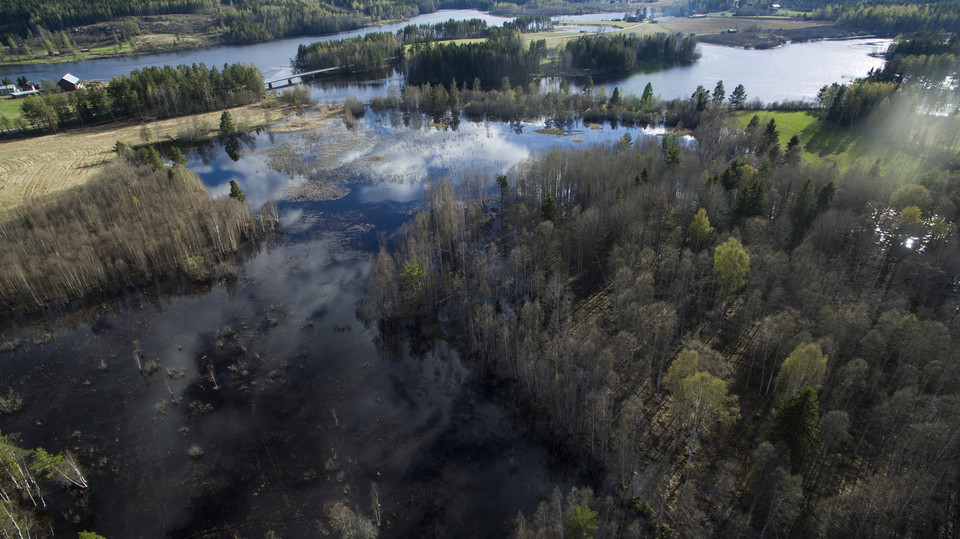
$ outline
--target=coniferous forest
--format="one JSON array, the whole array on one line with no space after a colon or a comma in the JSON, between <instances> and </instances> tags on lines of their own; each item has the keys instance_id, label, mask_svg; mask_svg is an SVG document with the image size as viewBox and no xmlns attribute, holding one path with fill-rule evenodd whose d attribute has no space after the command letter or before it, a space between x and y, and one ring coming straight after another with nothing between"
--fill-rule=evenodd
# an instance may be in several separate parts
<instances>
[{"instance_id":1,"label":"coniferous forest","mask_svg":"<svg viewBox=\"0 0 960 539\"><path fill-rule=\"evenodd\" d=\"M50 92L27 97L21 106L26 123L38 131L53 132L67 127L111 122L126 119L168 118L212 111L257 102L266 97L262 76L257 68L242 64L224 65L222 70L200 64L189 66L148 67L113 79L105 85L92 85L70 93Z\"/></svg>"}]
</instances>

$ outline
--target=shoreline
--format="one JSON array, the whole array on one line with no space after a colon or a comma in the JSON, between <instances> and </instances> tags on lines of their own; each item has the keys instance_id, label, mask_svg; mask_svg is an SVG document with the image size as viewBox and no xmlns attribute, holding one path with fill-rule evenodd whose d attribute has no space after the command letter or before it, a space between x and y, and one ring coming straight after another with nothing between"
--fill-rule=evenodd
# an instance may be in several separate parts
<instances>
[{"instance_id":1,"label":"shoreline","mask_svg":"<svg viewBox=\"0 0 960 539\"><path fill-rule=\"evenodd\" d=\"M837 26L830 24L791 29L744 31L696 35L698 42L721 46L749 49L760 49L775 48L788 43L798 43L827 40L835 41L879 37L875 34L847 27Z\"/></svg>"},{"instance_id":2,"label":"shoreline","mask_svg":"<svg viewBox=\"0 0 960 539\"><path fill-rule=\"evenodd\" d=\"M115 145L118 140L131 147L153 144L191 144L215 138L219 135L218 124L220 115L227 110L243 132L266 128L294 115L302 109L267 99L258 103L194 115L147 122L129 121L75 129L43 136L18 138L0 142L0 204L0 213L15 208L28 199L82 185L91 179L116 156Z\"/></svg>"},{"instance_id":3,"label":"shoreline","mask_svg":"<svg viewBox=\"0 0 960 539\"><path fill-rule=\"evenodd\" d=\"M248 42L235 42L221 39L224 33L209 29L203 31L175 34L161 32L145 33L138 36L140 49L128 43L123 44L120 51L112 50L100 52L74 52L49 56L40 55L14 60L0 59L0 67L25 67L34 65L57 64L105 59L130 58L159 54L208 49L219 46L252 45L297 38L324 38L337 34L294 34L275 37L267 40ZM664 32L678 30L670 27L677 22L682 26L715 22L718 18L689 19L681 17L667 17L656 20L661 24L654 29ZM621 21L600 21L596 24L608 27L612 32L645 34L650 33L649 22L632 23L628 26L619 26L611 23ZM722 19L735 24L747 21L769 23L780 19L760 19L753 17L730 17ZM376 23L362 26L358 30L372 29L412 19L381 20ZM725 34L700 33L694 28L685 28L685 33L695 33L699 41L703 37L723 36ZM583 34L564 32L560 30L553 39L576 37ZM115 48L110 44L105 42L90 45L87 49ZM595 21L578 21L574 23L559 23L558 28L570 24L577 25L590 24ZM718 37L717 41L701 40L704 42L727 45ZM424 15L446 11L457 11L453 9L420 14ZM597 13L618 13L621 11L599 11ZM788 22L802 22L795 19L782 19ZM501 16L491 11L485 11L490 15ZM796 29L781 30L790 33ZM560 17L577 13L553 16Z\"/></svg>"}]
</instances>

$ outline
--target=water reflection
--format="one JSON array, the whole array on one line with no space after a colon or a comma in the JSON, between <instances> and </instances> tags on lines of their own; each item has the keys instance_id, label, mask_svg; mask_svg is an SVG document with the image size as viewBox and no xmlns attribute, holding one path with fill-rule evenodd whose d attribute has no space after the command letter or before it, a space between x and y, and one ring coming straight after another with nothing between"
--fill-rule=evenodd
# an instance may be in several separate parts
<instances>
[{"instance_id":1,"label":"water reflection","mask_svg":"<svg viewBox=\"0 0 960 539\"><path fill-rule=\"evenodd\" d=\"M303 152L300 161L327 161L332 170L350 169L353 191L334 201L280 201L285 237L237 269L238 274L186 295L131 294L117 306L104 305L66 319L6 333L23 345L2 355L0 378L25 396L25 410L4 420L3 433L20 432L24 445L75 450L93 485L78 519L107 537L206 534L319 536L324 505L342 499L369 515L370 486L376 482L384 512L383 536L499 537L518 510L533 512L542 493L582 482L566 459L556 460L486 393L448 342L431 338L410 338L405 330L373 333L356 318L356 305L371 272L371 254L409 218L430 176L459 173L480 162L502 171L540 147L617 138L625 131L579 127L569 136L537 134L543 123L514 126L464 120L456 131L439 128L421 117L411 129L369 112L356 131L348 131L338 118L301 132L258 133L237 140L239 156L229 156L219 144L185 151L190 163L215 195L224 196L235 178L255 205L309 179L273 170L270 152L285 145ZM334 140L357 142L358 146L327 152Z\"/></svg>"},{"instance_id":2,"label":"water reflection","mask_svg":"<svg viewBox=\"0 0 960 539\"><path fill-rule=\"evenodd\" d=\"M261 537L269 531L288 536L316 536L323 505L344 498L368 513L370 484L376 481L388 523L384 537L432 535L438 529L468 537L498 535L518 508L535 508L540 490L568 480L550 475L541 449L524 439L488 398L479 393L453 348L441 341L406 341L401 347L379 346L355 316L355 304L370 271L370 257L364 249L377 233L362 211L341 213L330 227L309 206L285 210L300 214L296 221L316 223L313 239L279 245L248 263L232 292L222 283L200 297L168 297L130 309L106 312L73 328L54 329L52 342L26 345L3 357L0 374L25 395L27 408L4 422L4 432L21 432L25 444L56 448L74 447L91 478L86 523L106 536L191 535L224 531ZM515 454L526 466L522 469L511 468L504 454Z\"/></svg>"},{"instance_id":3,"label":"water reflection","mask_svg":"<svg viewBox=\"0 0 960 539\"><path fill-rule=\"evenodd\" d=\"M655 94L666 99L689 98L700 84L711 90L718 80L723 80L728 93L738 84L744 84L749 100L759 100L765 103L792 100L813 101L821 87L835 82L848 84L857 78L866 76L871 69L883 67L884 60L871 54L885 50L892 40L886 39L861 39L790 43L778 48L762 50L741 49L701 43L697 46L703 57L689 66L677 66L664 70L654 70L603 79L595 78L596 89L602 87L609 96L617 86L620 91L639 96L647 83L651 83ZM584 80L571 82L571 90L580 91Z\"/></svg>"},{"instance_id":4,"label":"water reflection","mask_svg":"<svg viewBox=\"0 0 960 539\"><path fill-rule=\"evenodd\" d=\"M814 99L820 87L836 82L847 82L866 75L870 69L882 66L883 60L870 54L885 51L890 39L854 39L790 44L771 50L749 50L706 44L698 45L703 57L691 66L678 66L654 72L632 74L597 82L610 96L614 87L640 96L647 82L652 83L655 94L665 99L690 97L697 85L711 86L723 79L729 92L737 83L746 86L749 98L765 102ZM291 62L299 46L315 42L356 37L372 32L396 32L408 24L433 24L451 19L463 20L479 18L491 26L498 26L511 18L493 16L480 10L443 10L415 17L407 21L324 36L309 36L252 44L218 46L197 50L52 64L34 64L22 66L0 66L0 75L13 79L23 75L32 80L57 80L67 71L85 80L106 80L144 67L200 63L218 67L228 63L243 62L255 64L268 79L292 73ZM370 73L349 79L312 79L310 83L313 99L322 104L342 103L348 96L365 101L398 93L404 81L403 75L393 69L371 77ZM557 19L577 22L623 18L623 12L561 17Z\"/></svg>"}]
</instances>

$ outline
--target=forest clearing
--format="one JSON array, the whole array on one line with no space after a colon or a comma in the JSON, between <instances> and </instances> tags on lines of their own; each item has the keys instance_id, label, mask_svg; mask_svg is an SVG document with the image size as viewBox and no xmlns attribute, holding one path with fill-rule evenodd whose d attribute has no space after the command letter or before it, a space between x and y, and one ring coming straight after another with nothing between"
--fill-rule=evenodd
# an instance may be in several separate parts
<instances>
[{"instance_id":1,"label":"forest clearing","mask_svg":"<svg viewBox=\"0 0 960 539\"><path fill-rule=\"evenodd\" d=\"M844 129L819 120L818 115L812 111L745 111L737 118L737 125L741 128L746 128L752 117L756 115L763 126L773 119L778 127L780 143L784 145L795 135L805 142L803 150L804 159L811 164L827 164L842 170L858 166L865 169L879 166L889 178L902 182L922 176L935 161L928 159L936 154L955 152L960 148L960 138L948 134L953 130L947 118L927 118L927 124L923 130L904 123L873 130L856 129Z\"/></svg>"}]
</instances>

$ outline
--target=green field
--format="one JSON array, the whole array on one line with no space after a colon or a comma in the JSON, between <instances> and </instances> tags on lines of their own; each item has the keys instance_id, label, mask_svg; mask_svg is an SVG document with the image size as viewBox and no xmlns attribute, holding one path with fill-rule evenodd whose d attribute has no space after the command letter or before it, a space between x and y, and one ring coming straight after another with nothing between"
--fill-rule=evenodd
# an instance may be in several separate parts
<instances>
[{"instance_id":1,"label":"green field","mask_svg":"<svg viewBox=\"0 0 960 539\"><path fill-rule=\"evenodd\" d=\"M881 140L862 130L848 130L820 122L818 113L809 111L784 112L774 111L746 111L739 114L737 121L739 127L745 128L754 114L758 116L762 126L774 118L779 131L781 145L783 149L794 134L799 135L804 148L804 159L810 163L819 163L834 166L841 170L853 166L871 167L879 161L882 170L891 178L899 180L909 179L917 176L919 172L931 166L923 157L914 153L905 151L903 146L897 146Z\"/></svg>"},{"instance_id":2,"label":"green field","mask_svg":"<svg viewBox=\"0 0 960 539\"><path fill-rule=\"evenodd\" d=\"M21 113L20 106L22 101L13 99L8 96L0 98L0 113L12 121L20 117Z\"/></svg>"}]
</instances>

